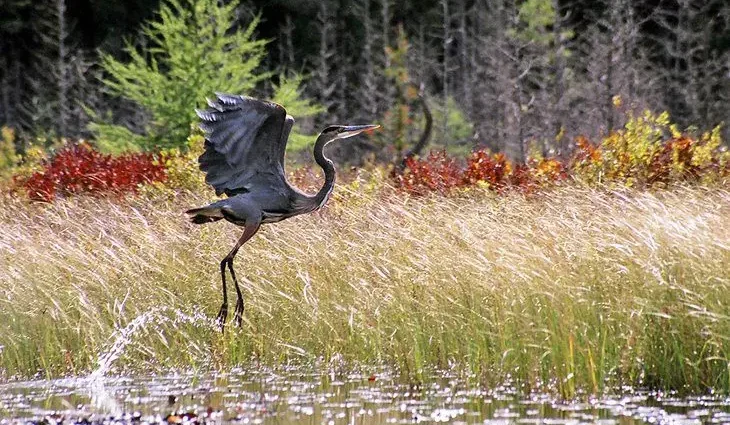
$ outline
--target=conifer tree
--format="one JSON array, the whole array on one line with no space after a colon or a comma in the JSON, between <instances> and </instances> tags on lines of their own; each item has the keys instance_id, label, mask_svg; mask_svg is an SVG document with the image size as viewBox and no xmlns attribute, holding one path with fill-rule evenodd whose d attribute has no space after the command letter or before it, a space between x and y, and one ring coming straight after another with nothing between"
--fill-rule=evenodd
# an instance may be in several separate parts
<instances>
[{"instance_id":1,"label":"conifer tree","mask_svg":"<svg viewBox=\"0 0 730 425\"><path fill-rule=\"evenodd\" d=\"M150 115L145 134L137 136L124 127L96 122L91 128L102 141L114 147L131 141L145 148L183 146L195 116L194 108L203 106L203 102L215 92L250 93L258 83L270 75L258 70L265 53L266 40L256 40L253 34L260 20L256 18L242 30L235 31L237 0L222 5L218 0L165 0L158 12L156 20L147 23L142 27L147 49L127 43L124 50L131 59L125 63L106 53L102 58L102 65L107 74L103 82L111 95L134 101Z\"/></svg>"}]
</instances>

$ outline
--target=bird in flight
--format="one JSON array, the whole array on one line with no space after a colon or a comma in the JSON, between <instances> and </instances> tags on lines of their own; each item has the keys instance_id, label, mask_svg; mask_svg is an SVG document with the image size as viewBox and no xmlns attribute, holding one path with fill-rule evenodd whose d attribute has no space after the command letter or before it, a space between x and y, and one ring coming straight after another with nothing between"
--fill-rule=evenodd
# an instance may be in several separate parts
<instances>
[{"instance_id":1,"label":"bird in flight","mask_svg":"<svg viewBox=\"0 0 730 425\"><path fill-rule=\"evenodd\" d=\"M199 158L200 169L206 173L205 181L214 188L217 195L226 194L226 198L203 207L186 210L194 224L210 223L224 219L243 228L243 234L233 248L220 263L223 299L217 318L222 331L228 315L228 305L226 279L226 266L230 272L237 295L234 319L237 325L241 326L244 305L243 298L233 267L233 260L241 246L257 232L262 224L273 223L298 215L315 211L326 203L334 187L336 173L333 162L324 155L323 148L332 141L347 138L379 127L378 125L330 126L324 129L317 138L314 148L314 160L324 171L325 183L315 195L309 195L290 185L285 176L284 157L287 142L294 120L281 105L244 96L217 93L215 100L208 100L209 109L195 111L201 120L200 127L205 134L205 149Z\"/></svg>"}]
</instances>

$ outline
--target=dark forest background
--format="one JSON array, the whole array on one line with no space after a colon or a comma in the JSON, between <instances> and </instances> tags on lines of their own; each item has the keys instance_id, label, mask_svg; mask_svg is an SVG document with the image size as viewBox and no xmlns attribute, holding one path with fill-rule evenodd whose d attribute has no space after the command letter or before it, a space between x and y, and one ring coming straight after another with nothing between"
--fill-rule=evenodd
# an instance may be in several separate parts
<instances>
[{"instance_id":1,"label":"dark forest background","mask_svg":"<svg viewBox=\"0 0 730 425\"><path fill-rule=\"evenodd\" d=\"M409 128L405 130L406 144L417 139L423 120L413 97L403 96L406 81L421 87L434 116L433 143L451 148L468 150L479 144L523 160L531 147L549 154L565 154L577 134L595 138L623 124L626 109L668 110L673 120L685 128L703 131L730 120L730 3L726 0L344 0L244 0L236 12L242 28L260 14L256 37L270 40L262 67L275 75L293 73L305 75L304 95L327 108L312 124L385 121L399 103L407 107ZM143 21L156 19L157 0L0 0L0 124L15 129L18 151L34 140L92 137L88 129L91 113L102 114L134 130L135 123L144 119L145 111L127 100L109 95L101 83L100 53L107 53L125 61L124 42L145 43L140 31ZM272 85L263 81L253 95L268 96Z\"/></svg>"}]
</instances>

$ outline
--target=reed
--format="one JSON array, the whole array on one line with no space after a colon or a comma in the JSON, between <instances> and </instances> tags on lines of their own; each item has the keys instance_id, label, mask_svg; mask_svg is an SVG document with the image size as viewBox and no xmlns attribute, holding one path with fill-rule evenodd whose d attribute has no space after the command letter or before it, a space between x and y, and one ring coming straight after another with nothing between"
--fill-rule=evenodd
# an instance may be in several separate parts
<instances>
[{"instance_id":1,"label":"reed","mask_svg":"<svg viewBox=\"0 0 730 425\"><path fill-rule=\"evenodd\" d=\"M700 392L707 389L730 392L730 191L715 188L683 187L657 192L566 187L531 195L494 196L477 190L455 197L410 198L385 191L368 191L352 185L336 188L338 195L324 211L264 227L240 252L235 264L247 300L243 328L228 327L224 336L211 324L221 301L218 264L238 237L241 229L222 223L200 226L189 224L181 211L209 201L205 194L189 194L168 198L135 197L127 200L76 198L50 204L31 204L7 197L0 201L0 372L3 377L79 375L91 372L115 343L122 344L109 372L153 371L171 368L223 368L242 363L324 362L387 363L414 377L431 367L459 367L474 373L487 384L512 380L528 386L547 386L569 397L580 391L599 392L619 384Z\"/></svg>"}]
</instances>

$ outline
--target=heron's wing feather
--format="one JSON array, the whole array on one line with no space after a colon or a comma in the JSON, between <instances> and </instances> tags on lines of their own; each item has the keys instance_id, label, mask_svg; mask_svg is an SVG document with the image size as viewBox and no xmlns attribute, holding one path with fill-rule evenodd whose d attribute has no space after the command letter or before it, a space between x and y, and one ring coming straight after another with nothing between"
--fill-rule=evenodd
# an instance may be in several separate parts
<instances>
[{"instance_id":1,"label":"heron's wing feather","mask_svg":"<svg viewBox=\"0 0 730 425\"><path fill-rule=\"evenodd\" d=\"M281 139L279 144L283 147L279 153L279 161L283 168L285 152L286 145L291 131L295 121L291 115L286 115L284 126L283 130L281 134Z\"/></svg>"},{"instance_id":2,"label":"heron's wing feather","mask_svg":"<svg viewBox=\"0 0 730 425\"><path fill-rule=\"evenodd\" d=\"M217 94L215 100L209 100L209 109L196 111L201 120L200 126L206 137L205 150L199 159L200 169L206 173L206 182L215 188L217 194L225 193L230 195L249 191L258 182L264 180L271 184L285 182L283 166L284 153L290 128L285 109L277 104L237 95Z\"/></svg>"}]
</instances>

